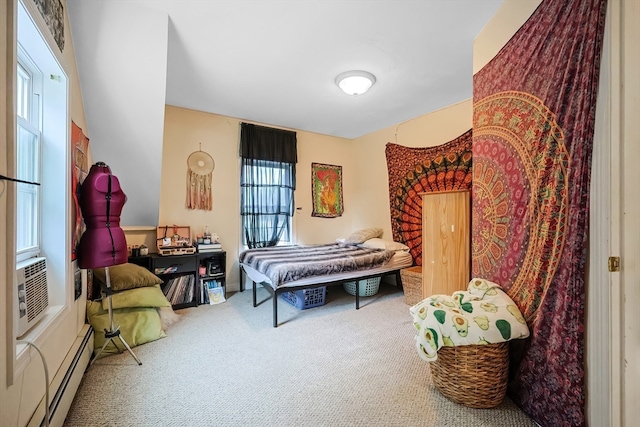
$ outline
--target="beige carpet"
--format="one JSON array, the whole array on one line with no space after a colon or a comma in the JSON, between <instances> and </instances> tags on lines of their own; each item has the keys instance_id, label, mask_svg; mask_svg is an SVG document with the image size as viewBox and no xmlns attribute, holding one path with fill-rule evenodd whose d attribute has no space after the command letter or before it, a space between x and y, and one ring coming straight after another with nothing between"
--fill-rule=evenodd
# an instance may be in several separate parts
<instances>
[{"instance_id":1,"label":"beige carpet","mask_svg":"<svg viewBox=\"0 0 640 427\"><path fill-rule=\"evenodd\" d=\"M87 371L66 420L65 426L426 426L532 426L536 424L507 399L495 409L471 409L452 402L440 394L432 385L428 364L420 359L414 346L414 327L402 293L393 286L383 284L378 295L361 299L361 310L354 310L354 297L345 293L341 286L330 287L324 306L299 311L284 301L279 301L279 328L272 328L271 300L266 301L257 308L252 307L250 290L230 295L224 304L180 310L181 320L167 330L167 337L133 349L144 364L139 367L127 352L97 360ZM268 298L267 290L259 289L259 300Z\"/></svg>"}]
</instances>

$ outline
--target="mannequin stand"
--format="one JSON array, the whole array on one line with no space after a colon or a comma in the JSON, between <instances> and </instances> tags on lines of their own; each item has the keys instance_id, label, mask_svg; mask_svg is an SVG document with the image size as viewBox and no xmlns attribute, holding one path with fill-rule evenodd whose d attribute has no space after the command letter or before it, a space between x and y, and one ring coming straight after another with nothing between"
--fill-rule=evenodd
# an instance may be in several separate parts
<instances>
[{"instance_id":1,"label":"mannequin stand","mask_svg":"<svg viewBox=\"0 0 640 427\"><path fill-rule=\"evenodd\" d=\"M112 295L113 293L110 282L110 278L109 267L105 267L106 287L106 295L108 302L108 310L110 325L110 330L104 329L105 333L105 341L100 349L91 360L90 364L92 364L101 354L109 343L112 343L119 353L123 352L116 343L115 338L118 338L125 348L131 355L134 358L138 365L142 365L142 363L121 335L119 327L115 327L114 324L112 304Z\"/></svg>"}]
</instances>

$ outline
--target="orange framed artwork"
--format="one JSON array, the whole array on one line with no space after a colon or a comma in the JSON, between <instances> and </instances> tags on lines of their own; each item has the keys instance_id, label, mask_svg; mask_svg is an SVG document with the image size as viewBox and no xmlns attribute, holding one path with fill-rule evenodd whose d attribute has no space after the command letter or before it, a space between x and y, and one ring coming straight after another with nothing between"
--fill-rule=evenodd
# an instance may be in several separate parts
<instances>
[{"instance_id":1,"label":"orange framed artwork","mask_svg":"<svg viewBox=\"0 0 640 427\"><path fill-rule=\"evenodd\" d=\"M312 216L330 218L342 216L343 210L342 177L342 167L340 166L316 163L312 163L312 185L313 205Z\"/></svg>"},{"instance_id":2,"label":"orange framed artwork","mask_svg":"<svg viewBox=\"0 0 640 427\"><path fill-rule=\"evenodd\" d=\"M88 136L84 135L83 130L72 121L71 124L72 129L71 138L72 161L71 170L72 193L71 210L73 227L71 247L71 260L75 260L77 256L76 250L81 236L86 228L83 220L81 211L78 200L78 195L80 186L88 174L89 168L89 156L88 152L89 146L89 141Z\"/></svg>"}]
</instances>

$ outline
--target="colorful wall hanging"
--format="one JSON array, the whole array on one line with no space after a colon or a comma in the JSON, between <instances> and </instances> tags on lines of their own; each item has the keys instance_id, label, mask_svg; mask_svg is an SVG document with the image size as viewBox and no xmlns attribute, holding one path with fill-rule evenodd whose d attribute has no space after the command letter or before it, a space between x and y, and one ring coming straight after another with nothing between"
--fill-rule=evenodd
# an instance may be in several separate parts
<instances>
[{"instance_id":1,"label":"colorful wall hanging","mask_svg":"<svg viewBox=\"0 0 640 427\"><path fill-rule=\"evenodd\" d=\"M312 216L330 218L342 216L343 210L342 177L342 167L338 166L316 163L312 163L312 185L313 205Z\"/></svg>"},{"instance_id":2,"label":"colorful wall hanging","mask_svg":"<svg viewBox=\"0 0 640 427\"><path fill-rule=\"evenodd\" d=\"M390 210L393 239L408 246L415 265L422 265L422 198L419 193L428 192L471 188L472 168L472 131L470 130L455 139L438 146L422 148L405 147L397 144L388 143L385 149L389 179Z\"/></svg>"},{"instance_id":3,"label":"colorful wall hanging","mask_svg":"<svg viewBox=\"0 0 640 427\"><path fill-rule=\"evenodd\" d=\"M187 160L186 205L188 209L212 210L212 173L215 167L215 163L212 157L201 149L190 154Z\"/></svg>"},{"instance_id":4,"label":"colorful wall hanging","mask_svg":"<svg viewBox=\"0 0 640 427\"><path fill-rule=\"evenodd\" d=\"M60 0L33 0L44 19L44 20L61 52L64 50L65 43L64 32L64 9Z\"/></svg>"},{"instance_id":5,"label":"colorful wall hanging","mask_svg":"<svg viewBox=\"0 0 640 427\"><path fill-rule=\"evenodd\" d=\"M544 0L528 20L493 59L474 76L473 121L472 275L490 280L502 286L524 315L532 334L524 345L511 348L511 374L508 392L511 398L541 426L584 426L586 397L584 356L585 288L585 269L587 248L590 169L600 62L607 0Z\"/></svg>"},{"instance_id":6,"label":"colorful wall hanging","mask_svg":"<svg viewBox=\"0 0 640 427\"><path fill-rule=\"evenodd\" d=\"M71 175L72 191L71 209L73 232L72 230L71 257L72 262L77 258L77 246L81 236L85 228L78 200L78 192L81 184L89 172L88 148L89 140L84 134L81 128L72 121L71 143L72 159Z\"/></svg>"}]
</instances>

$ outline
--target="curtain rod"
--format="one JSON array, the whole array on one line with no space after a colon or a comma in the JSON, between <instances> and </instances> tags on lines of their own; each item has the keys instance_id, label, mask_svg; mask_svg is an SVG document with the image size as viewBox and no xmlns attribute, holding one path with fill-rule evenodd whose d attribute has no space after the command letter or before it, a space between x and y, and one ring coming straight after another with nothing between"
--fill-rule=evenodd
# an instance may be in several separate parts
<instances>
[{"instance_id":1,"label":"curtain rod","mask_svg":"<svg viewBox=\"0 0 640 427\"><path fill-rule=\"evenodd\" d=\"M0 175L0 180L4 180L14 182L23 183L27 184L40 186L41 184L37 182L28 181L14 178L9 177L2 175Z\"/></svg>"}]
</instances>

